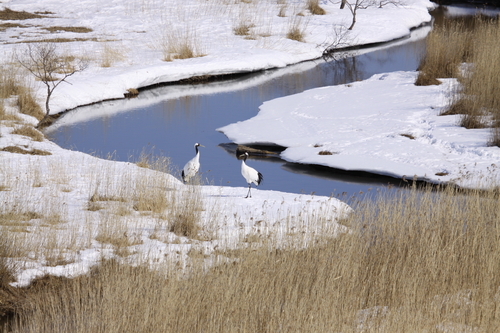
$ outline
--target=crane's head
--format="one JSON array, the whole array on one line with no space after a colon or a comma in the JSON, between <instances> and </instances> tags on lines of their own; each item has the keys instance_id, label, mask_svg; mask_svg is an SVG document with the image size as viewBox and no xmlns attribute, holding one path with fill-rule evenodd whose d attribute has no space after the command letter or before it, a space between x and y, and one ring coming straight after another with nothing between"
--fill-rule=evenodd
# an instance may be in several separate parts
<instances>
[{"instance_id":1,"label":"crane's head","mask_svg":"<svg viewBox=\"0 0 500 333\"><path fill-rule=\"evenodd\" d=\"M249 156L248 152L245 152L245 153L238 156L239 159L244 159L246 162L247 157Z\"/></svg>"}]
</instances>

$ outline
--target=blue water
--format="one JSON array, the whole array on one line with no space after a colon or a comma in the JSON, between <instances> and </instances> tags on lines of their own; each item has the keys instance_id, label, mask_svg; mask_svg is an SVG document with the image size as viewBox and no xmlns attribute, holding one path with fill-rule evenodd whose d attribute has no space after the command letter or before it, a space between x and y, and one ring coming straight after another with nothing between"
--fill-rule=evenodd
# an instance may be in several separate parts
<instances>
[{"instance_id":1,"label":"blue water","mask_svg":"<svg viewBox=\"0 0 500 333\"><path fill-rule=\"evenodd\" d=\"M157 96L165 96L164 100L117 114L61 127L50 133L51 139L62 147L95 154L104 157L112 153L114 159L125 161L137 161L142 151L169 157L176 175L186 162L194 156L194 142L202 143L206 148L200 148L201 172L203 182L216 185L247 186L240 172L240 162L235 155L220 145L230 141L215 129L234 122L245 120L257 114L259 107L264 101L301 92L308 89L363 80L377 73L404 70L416 70L425 43L421 40L392 46L361 55L336 61L317 60L309 65L310 69L296 73L289 73L294 67L250 74L229 81L195 85L173 85L156 88L145 93ZM319 195L350 196L376 188L386 189L387 184L400 184L397 179L364 174L348 173L337 170L312 168L285 162L276 158L252 158L246 162L264 175L264 180L259 188L298 193L315 193ZM241 90L230 91L230 86L236 86L260 79L264 82ZM190 94L183 97L169 98L170 92L188 90ZM107 102L90 107L101 108L111 107L114 102ZM224 91L218 92L220 85L229 85ZM70 113L83 111L76 109ZM304 63L296 66L302 68ZM211 93L210 86L215 87Z\"/></svg>"},{"instance_id":2,"label":"blue water","mask_svg":"<svg viewBox=\"0 0 500 333\"><path fill-rule=\"evenodd\" d=\"M106 109L114 109L118 101L105 102L71 111L68 115L102 108L108 115L66 126L50 132L51 139L63 147L105 157L110 154L119 161L137 161L141 152L152 153L169 157L176 177L185 163L195 155L193 144L197 141L205 146L201 151L201 173L204 183L231 186L247 186L240 172L240 162L231 150L231 144L224 135L215 130L220 127L255 116L263 102L318 87L347 83L368 78L377 73L416 70L425 48L424 39L417 40L409 39L386 45L381 49L373 49L364 54L333 61L318 60L281 69L265 71L205 84L179 84L155 88L141 93L138 99L144 100L140 107L130 107L138 100L120 101L124 111L117 114L107 113ZM402 184L396 179L360 173L352 173L332 169L288 163L276 158L251 158L246 163L264 174L264 181L258 188L298 193L315 193L319 195L330 195L348 198L364 193L378 191L392 191ZM440 25L447 19L446 10L439 9L433 14ZM417 29L413 35L426 35L428 28ZM468 17L472 17L476 10L470 8ZM64 122L64 115L59 122Z\"/></svg>"}]
</instances>

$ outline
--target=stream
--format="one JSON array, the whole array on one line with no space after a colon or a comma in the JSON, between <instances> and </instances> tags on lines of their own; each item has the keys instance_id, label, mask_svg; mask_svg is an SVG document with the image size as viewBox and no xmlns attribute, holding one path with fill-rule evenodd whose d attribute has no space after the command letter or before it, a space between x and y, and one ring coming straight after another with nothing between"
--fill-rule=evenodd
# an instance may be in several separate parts
<instances>
[{"instance_id":1,"label":"stream","mask_svg":"<svg viewBox=\"0 0 500 333\"><path fill-rule=\"evenodd\" d=\"M245 187L246 183L240 172L240 162L234 153L235 146L216 128L255 116L263 102L314 88L347 83L366 79L377 73L416 70L422 55L425 51L425 37L431 29L429 25L413 30L410 37L375 47L359 50L360 54L331 61L320 59L278 69L240 75L205 83L170 84L141 91L137 98L109 101L78 108L65 114L47 130L47 136L61 147L122 161L136 162L142 154L169 156L171 173L179 177L181 167L196 154L193 145L198 142L206 147L200 148L201 176L204 184ZM398 179L359 172L349 172L323 167L297 164L284 161L277 157L267 158L252 157L246 163L265 175L259 189L342 197L351 197L372 191L393 191L407 184ZM446 17L444 10L434 10L435 22L442 24Z\"/></svg>"}]
</instances>

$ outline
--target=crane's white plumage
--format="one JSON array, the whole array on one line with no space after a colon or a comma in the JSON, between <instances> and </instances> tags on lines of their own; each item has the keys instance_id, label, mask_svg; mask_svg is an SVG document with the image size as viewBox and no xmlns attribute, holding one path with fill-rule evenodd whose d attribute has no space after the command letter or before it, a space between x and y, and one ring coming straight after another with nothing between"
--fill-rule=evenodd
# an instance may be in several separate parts
<instances>
[{"instance_id":1,"label":"crane's white plumage","mask_svg":"<svg viewBox=\"0 0 500 333\"><path fill-rule=\"evenodd\" d=\"M244 157L243 158L241 166L241 171L242 175L245 179L248 184L249 188L246 198L251 197L251 185L252 183L257 186L262 182L263 178L262 174L253 168L246 165L246 160L249 155L246 151L245 154L240 155L240 157Z\"/></svg>"},{"instance_id":2,"label":"crane's white plumage","mask_svg":"<svg viewBox=\"0 0 500 333\"><path fill-rule=\"evenodd\" d=\"M203 147L205 146L198 144L200 143L195 143L194 148L195 146L196 156L186 163L182 171L182 178L184 182L189 182L190 179L195 176L198 171L200 167L199 157L200 153L199 152L198 147Z\"/></svg>"}]
</instances>

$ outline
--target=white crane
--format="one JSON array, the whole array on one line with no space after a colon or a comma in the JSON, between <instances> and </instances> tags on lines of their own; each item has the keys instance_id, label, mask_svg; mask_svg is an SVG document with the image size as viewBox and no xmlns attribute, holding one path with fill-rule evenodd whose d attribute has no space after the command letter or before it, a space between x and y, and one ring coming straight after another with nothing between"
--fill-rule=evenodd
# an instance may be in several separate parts
<instances>
[{"instance_id":1,"label":"white crane","mask_svg":"<svg viewBox=\"0 0 500 333\"><path fill-rule=\"evenodd\" d=\"M249 156L247 151L243 154L239 156L243 158L241 166L241 172L243 177L244 177L248 184L249 190L246 197L245 198L251 197L251 184L253 183L257 186L260 184L263 179L263 178L262 174L253 168L246 165L246 160L248 156Z\"/></svg>"},{"instance_id":2,"label":"white crane","mask_svg":"<svg viewBox=\"0 0 500 333\"><path fill-rule=\"evenodd\" d=\"M195 143L194 148L195 146L196 156L186 163L182 171L182 178L185 183L189 182L190 179L195 176L195 175L198 171L200 167L199 157L200 153L199 152L198 147L205 147L199 143Z\"/></svg>"}]
</instances>

